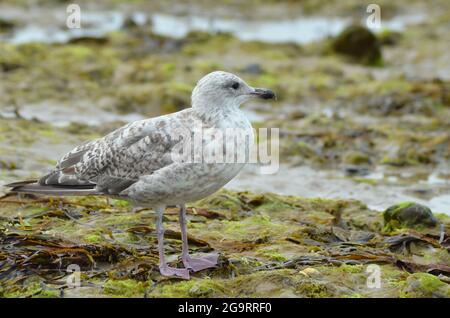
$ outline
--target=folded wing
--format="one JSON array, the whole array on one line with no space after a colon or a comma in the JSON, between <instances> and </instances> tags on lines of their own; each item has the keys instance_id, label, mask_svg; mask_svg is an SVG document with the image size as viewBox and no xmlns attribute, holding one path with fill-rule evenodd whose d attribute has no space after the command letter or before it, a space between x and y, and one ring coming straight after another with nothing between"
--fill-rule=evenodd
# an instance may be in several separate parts
<instances>
[{"instance_id":1,"label":"folded wing","mask_svg":"<svg viewBox=\"0 0 450 318\"><path fill-rule=\"evenodd\" d=\"M120 128L102 138L85 143L75 148L60 159L53 171L34 182L15 183L10 185L15 192L25 192L62 195L95 194L117 194L137 181L141 176L150 174L172 163L170 150L177 143L176 139L172 138L170 132L182 123L175 117L170 120L167 116L134 122Z\"/></svg>"}]
</instances>

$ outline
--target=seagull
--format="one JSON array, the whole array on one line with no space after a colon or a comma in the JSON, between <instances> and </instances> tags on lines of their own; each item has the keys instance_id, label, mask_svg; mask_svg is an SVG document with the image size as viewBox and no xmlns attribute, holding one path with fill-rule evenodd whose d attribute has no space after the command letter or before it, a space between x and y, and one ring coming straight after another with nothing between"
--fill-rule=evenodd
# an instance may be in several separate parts
<instances>
[{"instance_id":1,"label":"seagull","mask_svg":"<svg viewBox=\"0 0 450 318\"><path fill-rule=\"evenodd\" d=\"M157 117L132 122L98 139L81 144L65 155L58 161L54 169L40 179L17 182L8 184L12 192L59 196L102 195L127 200L136 206L154 209L156 216L156 228L158 243L160 273L164 276L175 276L189 280L189 273L217 266L218 254L214 253L201 257L191 257L189 253L186 224L186 203L193 202L213 194L236 176L246 163L239 162L214 162L203 160L193 160L192 154L196 155L199 151L184 151L189 154L181 158L176 156L183 145L196 146L191 137L204 128L223 132L228 129L234 129L240 137L247 137L244 150L248 151L253 141L253 129L250 122L240 108L242 104L254 98L276 99L275 93L268 89L254 88L234 74L222 71L214 71L200 79L192 92L191 99L191 107L177 112ZM171 267L167 264L164 251L164 237L163 214L167 206L179 206L179 219L182 242L182 260L184 268ZM207 139L200 134L200 144L203 152L210 153L220 139ZM235 146L232 157L242 150Z\"/></svg>"}]
</instances>

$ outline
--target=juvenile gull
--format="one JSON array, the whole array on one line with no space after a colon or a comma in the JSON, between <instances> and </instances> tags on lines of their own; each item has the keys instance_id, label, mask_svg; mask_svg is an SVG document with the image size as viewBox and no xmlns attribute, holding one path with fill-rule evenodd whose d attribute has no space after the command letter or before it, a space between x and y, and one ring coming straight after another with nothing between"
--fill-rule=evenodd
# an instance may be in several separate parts
<instances>
[{"instance_id":1,"label":"juvenile gull","mask_svg":"<svg viewBox=\"0 0 450 318\"><path fill-rule=\"evenodd\" d=\"M199 258L190 257L189 253L186 226L186 203L201 199L217 191L237 175L245 164L241 162L212 163L203 161L174 160L174 149L180 142L178 135L189 137L197 131L206 127L218 130L234 129L252 142L253 133L251 124L239 107L245 102L255 97L266 99L275 99L275 95L271 90L251 87L235 75L220 70L204 76L197 84L192 93L192 107L172 114L133 122L114 131L102 138L87 142L77 147L61 158L54 169L40 179L9 184L13 192L33 193L49 195L105 195L130 201L135 205L154 209L157 215L156 224L161 275L170 276L174 275L184 278L189 278L189 270L197 271L217 265L218 254L212 254ZM177 268L169 267L164 257L164 229L162 219L164 210L169 205L176 205L180 206L179 217L182 240L182 260L185 268ZM215 142L200 141L207 148ZM236 146L235 152L241 150Z\"/></svg>"}]
</instances>

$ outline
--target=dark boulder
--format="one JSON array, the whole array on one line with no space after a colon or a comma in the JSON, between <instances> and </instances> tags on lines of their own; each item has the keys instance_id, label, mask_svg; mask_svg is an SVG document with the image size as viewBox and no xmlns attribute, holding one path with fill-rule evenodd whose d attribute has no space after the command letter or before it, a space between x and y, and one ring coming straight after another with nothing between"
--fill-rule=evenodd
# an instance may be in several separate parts
<instances>
[{"instance_id":1,"label":"dark boulder","mask_svg":"<svg viewBox=\"0 0 450 318\"><path fill-rule=\"evenodd\" d=\"M351 25L342 31L332 42L332 48L334 52L347 56L360 63L372 65L377 65L381 63L382 59L381 44L378 38L367 28L357 25Z\"/></svg>"},{"instance_id":2,"label":"dark boulder","mask_svg":"<svg viewBox=\"0 0 450 318\"><path fill-rule=\"evenodd\" d=\"M403 227L413 227L422 225L423 226L431 227L436 226L437 220L434 216L432 212L428 207L412 202L403 202L390 207L384 211L383 215L385 226L391 229Z\"/></svg>"},{"instance_id":3,"label":"dark boulder","mask_svg":"<svg viewBox=\"0 0 450 318\"><path fill-rule=\"evenodd\" d=\"M8 20L0 18L0 33L3 32L8 32L12 30L17 26L17 22L10 20Z\"/></svg>"}]
</instances>

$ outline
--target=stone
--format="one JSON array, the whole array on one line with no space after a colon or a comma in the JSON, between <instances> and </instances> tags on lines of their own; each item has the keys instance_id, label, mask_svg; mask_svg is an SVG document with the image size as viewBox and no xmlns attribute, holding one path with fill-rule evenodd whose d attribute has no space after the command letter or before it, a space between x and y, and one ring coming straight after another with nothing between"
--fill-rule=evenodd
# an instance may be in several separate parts
<instances>
[{"instance_id":1,"label":"stone","mask_svg":"<svg viewBox=\"0 0 450 318\"><path fill-rule=\"evenodd\" d=\"M382 59L381 44L378 38L368 29L362 26L356 25L351 25L345 29L333 40L332 45L333 51L351 58L358 62L365 64L375 65L380 63Z\"/></svg>"}]
</instances>

